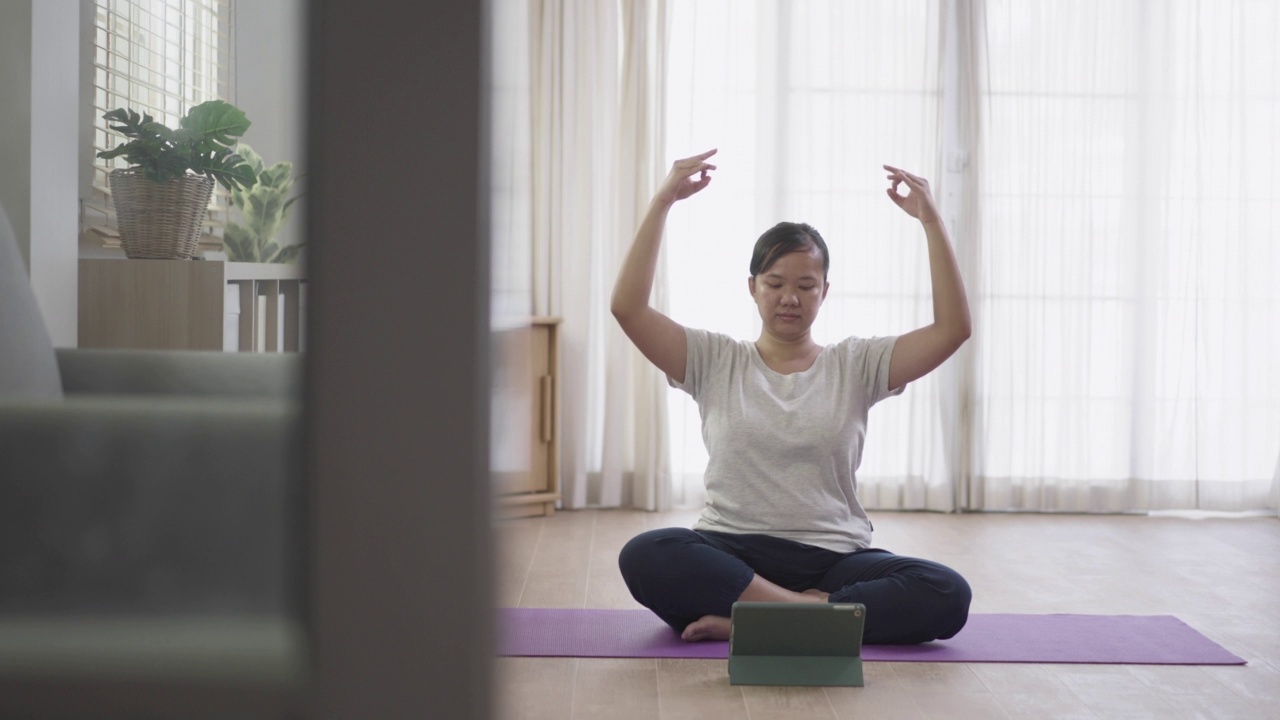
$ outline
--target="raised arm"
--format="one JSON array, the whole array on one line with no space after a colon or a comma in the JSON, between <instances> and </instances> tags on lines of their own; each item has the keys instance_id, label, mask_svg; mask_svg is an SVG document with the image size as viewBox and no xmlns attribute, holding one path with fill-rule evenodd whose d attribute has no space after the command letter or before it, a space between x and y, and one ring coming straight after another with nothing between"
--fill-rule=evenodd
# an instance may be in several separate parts
<instances>
[{"instance_id":1,"label":"raised arm","mask_svg":"<svg viewBox=\"0 0 1280 720\"><path fill-rule=\"evenodd\" d=\"M928 245L934 322L900 336L894 347L889 369L889 387L896 389L929 373L947 359L971 336L971 322L967 299L959 269L943 223L933 201L927 180L890 166L885 165L891 185L887 192L890 198L909 215L919 220L924 228ZM898 193L898 185L906 185L909 193L904 196Z\"/></svg>"},{"instance_id":2,"label":"raised arm","mask_svg":"<svg viewBox=\"0 0 1280 720\"><path fill-rule=\"evenodd\" d=\"M712 181L709 172L716 167L705 161L717 151L713 149L696 156L676 161L652 200L619 272L612 297L611 310L623 330L645 357L665 373L679 382L684 382L687 352L685 330L682 326L651 307L649 303L666 217L673 204L700 191Z\"/></svg>"}]
</instances>

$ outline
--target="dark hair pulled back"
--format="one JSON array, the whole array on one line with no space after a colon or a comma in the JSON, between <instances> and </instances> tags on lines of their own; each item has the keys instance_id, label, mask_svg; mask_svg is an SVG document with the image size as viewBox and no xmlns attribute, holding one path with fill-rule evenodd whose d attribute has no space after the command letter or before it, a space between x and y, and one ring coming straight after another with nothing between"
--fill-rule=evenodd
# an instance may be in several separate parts
<instances>
[{"instance_id":1,"label":"dark hair pulled back","mask_svg":"<svg viewBox=\"0 0 1280 720\"><path fill-rule=\"evenodd\" d=\"M782 256L793 252L806 251L812 247L817 247L822 254L824 280L829 270L830 260L827 244L815 228L805 223L780 222L760 236L755 245L749 271L753 277L765 272Z\"/></svg>"}]
</instances>

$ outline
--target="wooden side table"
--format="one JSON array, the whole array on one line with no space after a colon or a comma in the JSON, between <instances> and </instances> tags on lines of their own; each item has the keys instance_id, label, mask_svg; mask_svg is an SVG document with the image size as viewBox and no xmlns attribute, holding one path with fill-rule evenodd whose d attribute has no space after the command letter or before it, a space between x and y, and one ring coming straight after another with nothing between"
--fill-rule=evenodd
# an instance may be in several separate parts
<instances>
[{"instance_id":1,"label":"wooden side table","mask_svg":"<svg viewBox=\"0 0 1280 720\"><path fill-rule=\"evenodd\" d=\"M78 325L78 347L86 348L164 349L266 351L299 351L302 346L302 306L305 280L303 267L292 264L250 263L198 260L145 260L82 258L79 262ZM239 314L236 323L228 328L227 316Z\"/></svg>"}]
</instances>

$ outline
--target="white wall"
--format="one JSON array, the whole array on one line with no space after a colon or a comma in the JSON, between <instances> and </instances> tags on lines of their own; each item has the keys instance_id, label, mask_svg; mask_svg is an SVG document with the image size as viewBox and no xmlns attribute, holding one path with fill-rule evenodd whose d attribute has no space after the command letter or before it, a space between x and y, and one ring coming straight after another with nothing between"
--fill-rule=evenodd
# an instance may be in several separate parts
<instances>
[{"instance_id":1,"label":"white wall","mask_svg":"<svg viewBox=\"0 0 1280 720\"><path fill-rule=\"evenodd\" d=\"M233 32L235 77L232 102L245 111L252 124L242 140L260 154L268 166L283 161L293 162L295 177L305 172L305 124L303 120L305 78L303 74L304 38L304 20L301 0L254 0L237 2L234 9L235 27ZM290 244L301 241L305 199L293 205L291 217L276 242ZM295 191L301 193L305 188L305 180L295 185Z\"/></svg>"},{"instance_id":2,"label":"white wall","mask_svg":"<svg viewBox=\"0 0 1280 720\"><path fill-rule=\"evenodd\" d=\"M5 129L0 135L0 201L5 207L18 240L19 249L29 268L30 230L30 181L32 0L4 0L0 5L0 99L0 126Z\"/></svg>"},{"instance_id":3,"label":"white wall","mask_svg":"<svg viewBox=\"0 0 1280 720\"><path fill-rule=\"evenodd\" d=\"M0 108L0 126L6 130L0 138L0 197L11 219L36 297L55 346L75 346L76 338L77 184L77 153L79 130L79 0L6 0L0 4Z\"/></svg>"},{"instance_id":4,"label":"white wall","mask_svg":"<svg viewBox=\"0 0 1280 720\"><path fill-rule=\"evenodd\" d=\"M29 173L30 201L30 246L29 263L31 283L55 347L73 347L77 345L79 140L81 123L80 82L80 0L39 0L32 3L32 30Z\"/></svg>"}]
</instances>

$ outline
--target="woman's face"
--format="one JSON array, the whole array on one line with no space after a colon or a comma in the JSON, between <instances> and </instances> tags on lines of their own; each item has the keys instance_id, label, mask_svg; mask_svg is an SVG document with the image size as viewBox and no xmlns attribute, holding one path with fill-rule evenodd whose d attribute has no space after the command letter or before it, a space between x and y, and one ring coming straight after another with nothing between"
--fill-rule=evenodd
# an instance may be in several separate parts
<instances>
[{"instance_id":1,"label":"woman's face","mask_svg":"<svg viewBox=\"0 0 1280 720\"><path fill-rule=\"evenodd\" d=\"M767 331L781 339L801 337L809 330L826 295L828 288L824 273L821 252L814 246L806 250L789 253L778 258L773 265L759 275L749 278L749 287Z\"/></svg>"}]
</instances>

